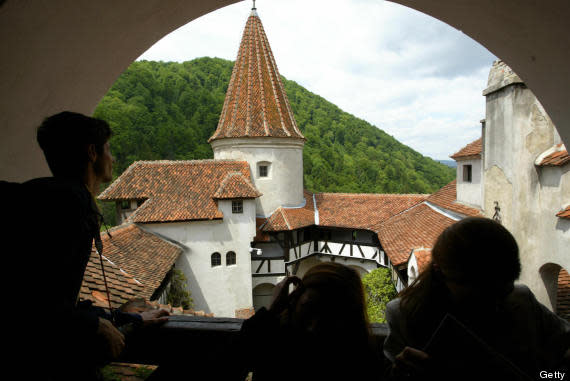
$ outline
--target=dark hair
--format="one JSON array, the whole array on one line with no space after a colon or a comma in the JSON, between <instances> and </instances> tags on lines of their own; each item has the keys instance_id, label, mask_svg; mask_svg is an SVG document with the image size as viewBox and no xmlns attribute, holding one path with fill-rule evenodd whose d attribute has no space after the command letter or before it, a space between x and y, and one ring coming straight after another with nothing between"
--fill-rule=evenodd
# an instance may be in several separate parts
<instances>
[{"instance_id":1,"label":"dark hair","mask_svg":"<svg viewBox=\"0 0 570 381\"><path fill-rule=\"evenodd\" d=\"M488 218L474 217L468 217L446 228L437 239L432 251L432 259L426 268L411 285L400 293L401 307L407 317L408 321L414 321L426 324L432 320L437 320L441 316L426 316L437 310L446 300L447 291L441 274L435 268L434 264L461 276L461 280L493 291L495 286L502 285L508 282L513 282L519 277L521 269L518 246L512 234L500 224Z\"/></svg>"},{"instance_id":2,"label":"dark hair","mask_svg":"<svg viewBox=\"0 0 570 381\"><path fill-rule=\"evenodd\" d=\"M46 118L37 130L37 140L44 154L49 167L54 176L77 179L83 176L87 167L88 161L87 147L91 144L95 144L95 149L98 154L102 154L104 145L109 139L111 135L111 130L107 122L70 111L65 111Z\"/></svg>"},{"instance_id":3,"label":"dark hair","mask_svg":"<svg viewBox=\"0 0 570 381\"><path fill-rule=\"evenodd\" d=\"M315 289L319 294L319 313L325 316L320 325L326 335L333 330L335 335L345 335L357 342L367 343L370 337L364 290L360 276L357 271L349 267L333 262L325 262L310 268L303 277L302 282L305 289Z\"/></svg>"}]
</instances>

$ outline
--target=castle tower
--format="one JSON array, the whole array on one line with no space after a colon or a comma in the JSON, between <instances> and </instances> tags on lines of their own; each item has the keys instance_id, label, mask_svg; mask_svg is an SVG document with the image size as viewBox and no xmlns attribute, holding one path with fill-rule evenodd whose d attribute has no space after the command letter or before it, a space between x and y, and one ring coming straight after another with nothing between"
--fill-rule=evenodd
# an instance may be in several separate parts
<instances>
[{"instance_id":1,"label":"castle tower","mask_svg":"<svg viewBox=\"0 0 570 381\"><path fill-rule=\"evenodd\" d=\"M298 207L303 204L303 161L302 152L305 139L297 126L288 100L267 38L255 8L253 8L245 27L217 129L209 141L214 152L214 159L227 159L244 160L249 163L255 186L264 195L257 199L256 212L257 216L268 216L280 206Z\"/></svg>"}]
</instances>

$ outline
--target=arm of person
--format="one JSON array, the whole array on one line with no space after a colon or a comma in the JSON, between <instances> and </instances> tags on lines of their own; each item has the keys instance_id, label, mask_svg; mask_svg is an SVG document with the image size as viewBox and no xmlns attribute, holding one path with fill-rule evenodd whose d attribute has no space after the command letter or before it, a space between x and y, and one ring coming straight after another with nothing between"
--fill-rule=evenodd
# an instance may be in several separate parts
<instances>
[{"instance_id":1,"label":"arm of person","mask_svg":"<svg viewBox=\"0 0 570 381\"><path fill-rule=\"evenodd\" d=\"M420 375L425 373L430 363L429 355L421 350L408 346L403 331L403 325L404 323L400 308L400 300L396 299L388 303L386 310L386 318L389 330L388 336L386 338L383 348L385 356L393 363L389 373L392 378L398 379L412 375Z\"/></svg>"},{"instance_id":2,"label":"arm of person","mask_svg":"<svg viewBox=\"0 0 570 381\"><path fill-rule=\"evenodd\" d=\"M402 330L402 318L400 308L400 299L394 299L387 304L386 309L386 319L389 330L389 332L384 342L383 349L385 355L391 363L394 363L397 355L403 351L406 345Z\"/></svg>"}]
</instances>

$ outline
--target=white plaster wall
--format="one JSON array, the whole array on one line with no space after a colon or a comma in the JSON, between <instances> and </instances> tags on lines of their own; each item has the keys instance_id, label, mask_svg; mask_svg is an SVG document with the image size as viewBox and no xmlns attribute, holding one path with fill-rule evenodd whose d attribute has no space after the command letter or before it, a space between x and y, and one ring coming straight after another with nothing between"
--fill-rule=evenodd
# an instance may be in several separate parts
<instances>
[{"instance_id":1,"label":"white plaster wall","mask_svg":"<svg viewBox=\"0 0 570 381\"><path fill-rule=\"evenodd\" d=\"M482 205L482 168L481 159L468 159L466 160L458 160L457 163L456 183L457 189L457 200L462 203L480 208ZM463 180L463 165L472 165L472 182L467 182Z\"/></svg>"},{"instance_id":2,"label":"white plaster wall","mask_svg":"<svg viewBox=\"0 0 570 381\"><path fill-rule=\"evenodd\" d=\"M407 266L408 284L410 284L416 279L419 274L419 266L418 268L417 260L414 254L412 254L408 262Z\"/></svg>"},{"instance_id":3,"label":"white plaster wall","mask_svg":"<svg viewBox=\"0 0 570 381\"><path fill-rule=\"evenodd\" d=\"M570 201L570 191L567 164L565 168L552 169L535 167L534 162L538 155L554 145L558 140L552 122L530 90L522 84L508 84L487 96L486 105L486 113L484 173L484 211L486 216L492 217L494 213L494 201L499 201L503 225L513 233L519 245L522 268L520 281L528 286L535 294L540 302L552 308L545 286L539 274L540 267L547 263L555 263L565 268L570 268L570 243L569 222L554 216L562 207Z\"/></svg>"},{"instance_id":4,"label":"white plaster wall","mask_svg":"<svg viewBox=\"0 0 570 381\"><path fill-rule=\"evenodd\" d=\"M252 280L252 289L254 289L258 286L264 284L270 284L275 285L282 281L285 277L286 276L268 276L264 277L254 277Z\"/></svg>"},{"instance_id":5,"label":"white plaster wall","mask_svg":"<svg viewBox=\"0 0 570 381\"><path fill-rule=\"evenodd\" d=\"M272 259L270 266L271 271L269 271L269 260L265 260L262 266L262 261L254 260L256 261L251 261L251 270L252 274L255 274L257 269L261 266L260 270L259 269L259 274L272 273L283 273L286 271L285 264L283 259Z\"/></svg>"},{"instance_id":6,"label":"white plaster wall","mask_svg":"<svg viewBox=\"0 0 570 381\"><path fill-rule=\"evenodd\" d=\"M175 266L184 272L188 280L188 287L192 294L196 309L214 313L217 317L234 317L237 309L251 308L253 304L252 297L252 287L250 243L255 235L255 200L244 200L242 214L232 214L230 200L224 201L220 200L218 206L224 215L223 220L152 224L145 224L146 228L180 243L186 247ZM222 259L222 266L211 267L211 255L215 252L220 252ZM226 266L226 254L233 250L236 254L236 265Z\"/></svg>"},{"instance_id":7,"label":"white plaster wall","mask_svg":"<svg viewBox=\"0 0 570 381\"><path fill-rule=\"evenodd\" d=\"M211 143L215 159L225 159L244 160L249 162L254 184L263 195L257 199L257 216L269 217L279 206L299 206L303 204L303 149L304 141L300 139L280 138L242 138L238 139L223 139L215 140ZM260 162L271 162L269 177L259 177L256 165Z\"/></svg>"}]
</instances>

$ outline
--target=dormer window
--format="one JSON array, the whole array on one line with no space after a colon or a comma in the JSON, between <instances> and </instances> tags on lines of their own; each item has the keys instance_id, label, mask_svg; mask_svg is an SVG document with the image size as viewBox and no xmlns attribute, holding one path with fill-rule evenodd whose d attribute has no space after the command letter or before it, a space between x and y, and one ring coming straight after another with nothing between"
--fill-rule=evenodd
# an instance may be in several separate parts
<instances>
[{"instance_id":1,"label":"dormer window","mask_svg":"<svg viewBox=\"0 0 570 381\"><path fill-rule=\"evenodd\" d=\"M233 200L232 203L232 213L235 214L239 214L243 213L243 201L241 200Z\"/></svg>"},{"instance_id":2,"label":"dormer window","mask_svg":"<svg viewBox=\"0 0 570 381\"><path fill-rule=\"evenodd\" d=\"M472 165L463 165L463 181L466 182L472 182Z\"/></svg>"}]
</instances>

